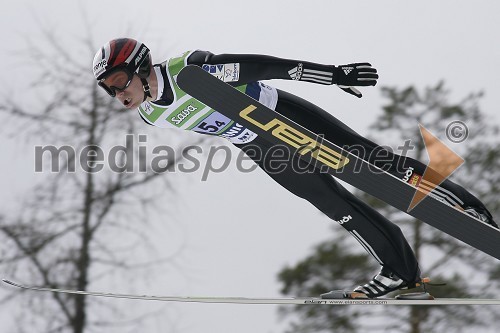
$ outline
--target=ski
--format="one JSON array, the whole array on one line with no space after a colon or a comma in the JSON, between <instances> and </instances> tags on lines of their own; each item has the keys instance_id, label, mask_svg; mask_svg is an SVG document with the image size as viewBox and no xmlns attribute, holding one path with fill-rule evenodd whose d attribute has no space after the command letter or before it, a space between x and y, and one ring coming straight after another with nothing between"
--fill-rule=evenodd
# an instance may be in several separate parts
<instances>
[{"instance_id":1,"label":"ski","mask_svg":"<svg viewBox=\"0 0 500 333\"><path fill-rule=\"evenodd\" d=\"M274 111L196 66L190 65L182 69L176 80L180 88L190 95L271 142L277 144L284 145L297 152L299 157L314 164L317 169L332 175L414 217L495 258L500 259L500 230L438 200L432 193L409 212L407 212L416 190L425 192L363 160Z\"/></svg>"},{"instance_id":2,"label":"ski","mask_svg":"<svg viewBox=\"0 0 500 333\"><path fill-rule=\"evenodd\" d=\"M168 302L201 303L232 304L247 304L290 305L389 305L500 305L500 299L479 299L457 298L445 298L429 300L415 300L388 298L368 299L324 299L313 297L287 298L258 298L236 297L190 297L168 296L158 296L123 294L72 290L66 289L60 289L41 287L29 286L17 283L6 279L2 279L3 282L14 287L27 290L68 294L114 298L137 300L146 300Z\"/></svg>"}]
</instances>

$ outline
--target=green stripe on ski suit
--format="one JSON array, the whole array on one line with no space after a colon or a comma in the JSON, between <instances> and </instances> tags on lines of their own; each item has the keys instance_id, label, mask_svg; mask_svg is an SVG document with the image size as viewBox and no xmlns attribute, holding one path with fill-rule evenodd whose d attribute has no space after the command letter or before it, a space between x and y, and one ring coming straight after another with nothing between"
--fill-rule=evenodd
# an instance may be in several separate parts
<instances>
[{"instance_id":1,"label":"green stripe on ski suit","mask_svg":"<svg viewBox=\"0 0 500 333\"><path fill-rule=\"evenodd\" d=\"M179 56L169 59L167 65L167 73L172 89L174 96L174 102L168 106L160 106L146 101L151 112L147 113L142 105L138 108L144 118L154 124L161 118L173 126L181 129L190 130L194 128L206 118L215 111L197 100L188 95L182 90L178 86L175 79L179 73L187 64L187 58L195 51L188 51ZM244 93L246 92L247 84L235 87L235 88ZM232 122L223 129L217 132L216 134L222 133L226 129L235 122ZM191 118L196 121L190 122Z\"/></svg>"}]
</instances>

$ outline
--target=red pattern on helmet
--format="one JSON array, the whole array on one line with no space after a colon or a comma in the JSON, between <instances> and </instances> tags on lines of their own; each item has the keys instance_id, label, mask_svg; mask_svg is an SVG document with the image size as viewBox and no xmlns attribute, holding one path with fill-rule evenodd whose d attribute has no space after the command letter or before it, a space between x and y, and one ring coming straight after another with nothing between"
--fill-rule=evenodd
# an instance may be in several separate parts
<instances>
[{"instance_id":1,"label":"red pattern on helmet","mask_svg":"<svg viewBox=\"0 0 500 333\"><path fill-rule=\"evenodd\" d=\"M126 60L131 54L135 48L137 41L130 39L118 39L110 42L110 51L109 64L113 67L121 64L125 62Z\"/></svg>"},{"instance_id":2,"label":"red pattern on helmet","mask_svg":"<svg viewBox=\"0 0 500 333\"><path fill-rule=\"evenodd\" d=\"M113 66L113 56L115 52L115 48L117 41L118 40L113 40L109 42L110 49L110 53L107 62L109 67Z\"/></svg>"}]
</instances>

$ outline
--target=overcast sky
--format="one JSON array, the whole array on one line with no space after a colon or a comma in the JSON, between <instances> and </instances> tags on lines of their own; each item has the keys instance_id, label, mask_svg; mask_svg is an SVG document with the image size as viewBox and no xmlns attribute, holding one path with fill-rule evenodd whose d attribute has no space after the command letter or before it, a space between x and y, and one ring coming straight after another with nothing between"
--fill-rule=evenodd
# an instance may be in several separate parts
<instances>
[{"instance_id":1,"label":"overcast sky","mask_svg":"<svg viewBox=\"0 0 500 333\"><path fill-rule=\"evenodd\" d=\"M257 53L329 64L369 61L379 70L380 78L378 87L362 88L363 98L358 99L334 87L294 82L274 81L270 84L303 97L324 108L359 132L366 133L368 125L374 120L384 103L379 86L417 86L421 88L445 80L454 102L472 91L485 91L480 107L498 123L499 87L500 70L497 63L500 58L499 21L500 4L495 1L438 1L422 0L410 5L405 1L335 1L255 0L247 2L224 0L202 1L130 1L19 0L3 3L0 15L1 64L0 89L31 105L36 104L36 99L25 83L33 78L14 52L25 48L23 37L40 38L39 24L53 29L66 47L87 52L79 43L86 35L83 14L91 25L95 43L98 47L113 38L127 36L142 40L151 49L154 62L160 62L185 50L201 49L219 53ZM279 296L276 272L286 264L293 264L308 254L312 246L329 237L332 223L311 206L277 186L261 171L243 175L233 169L222 174L211 175L207 182L200 182L200 174L180 175L179 204L174 217L183 231L165 235L164 242L175 242L176 234L186 235L189 249L185 255L185 262L197 275L196 281L187 281L181 276L167 274L134 291L146 294L220 296ZM184 333L209 332L229 333L282 332L283 324L278 323L275 306L248 306L175 304L168 311L173 316L180 316L175 325ZM14 206L36 178L33 172L32 147L4 137L0 170L0 200ZM213 209L224 210L225 219L206 218ZM166 323L159 322L146 333L165 332ZM92 286L99 290L113 286L113 282ZM129 306L144 306L137 303L123 303ZM87 62L91 72L92 53ZM54 70L66 64L54 63ZM341 227L335 226L335 232L344 232ZM132 292L123 284L122 292ZM230 189L238 189L238 198ZM382 142L394 146L399 143ZM179 131L177 135L190 135ZM126 301L108 300L117 303Z\"/></svg>"}]
</instances>

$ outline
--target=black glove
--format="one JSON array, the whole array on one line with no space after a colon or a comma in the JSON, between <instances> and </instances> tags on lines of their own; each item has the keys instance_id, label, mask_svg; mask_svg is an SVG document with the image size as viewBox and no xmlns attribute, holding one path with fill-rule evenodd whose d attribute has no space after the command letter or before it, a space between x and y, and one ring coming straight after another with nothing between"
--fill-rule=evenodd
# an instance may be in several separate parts
<instances>
[{"instance_id":1,"label":"black glove","mask_svg":"<svg viewBox=\"0 0 500 333\"><path fill-rule=\"evenodd\" d=\"M354 63L352 64L342 65L334 67L333 76L333 84L337 84L340 88L346 92L351 94L359 98L362 97L361 92L352 86L375 86L379 77L375 68L372 68L370 63Z\"/></svg>"}]
</instances>

